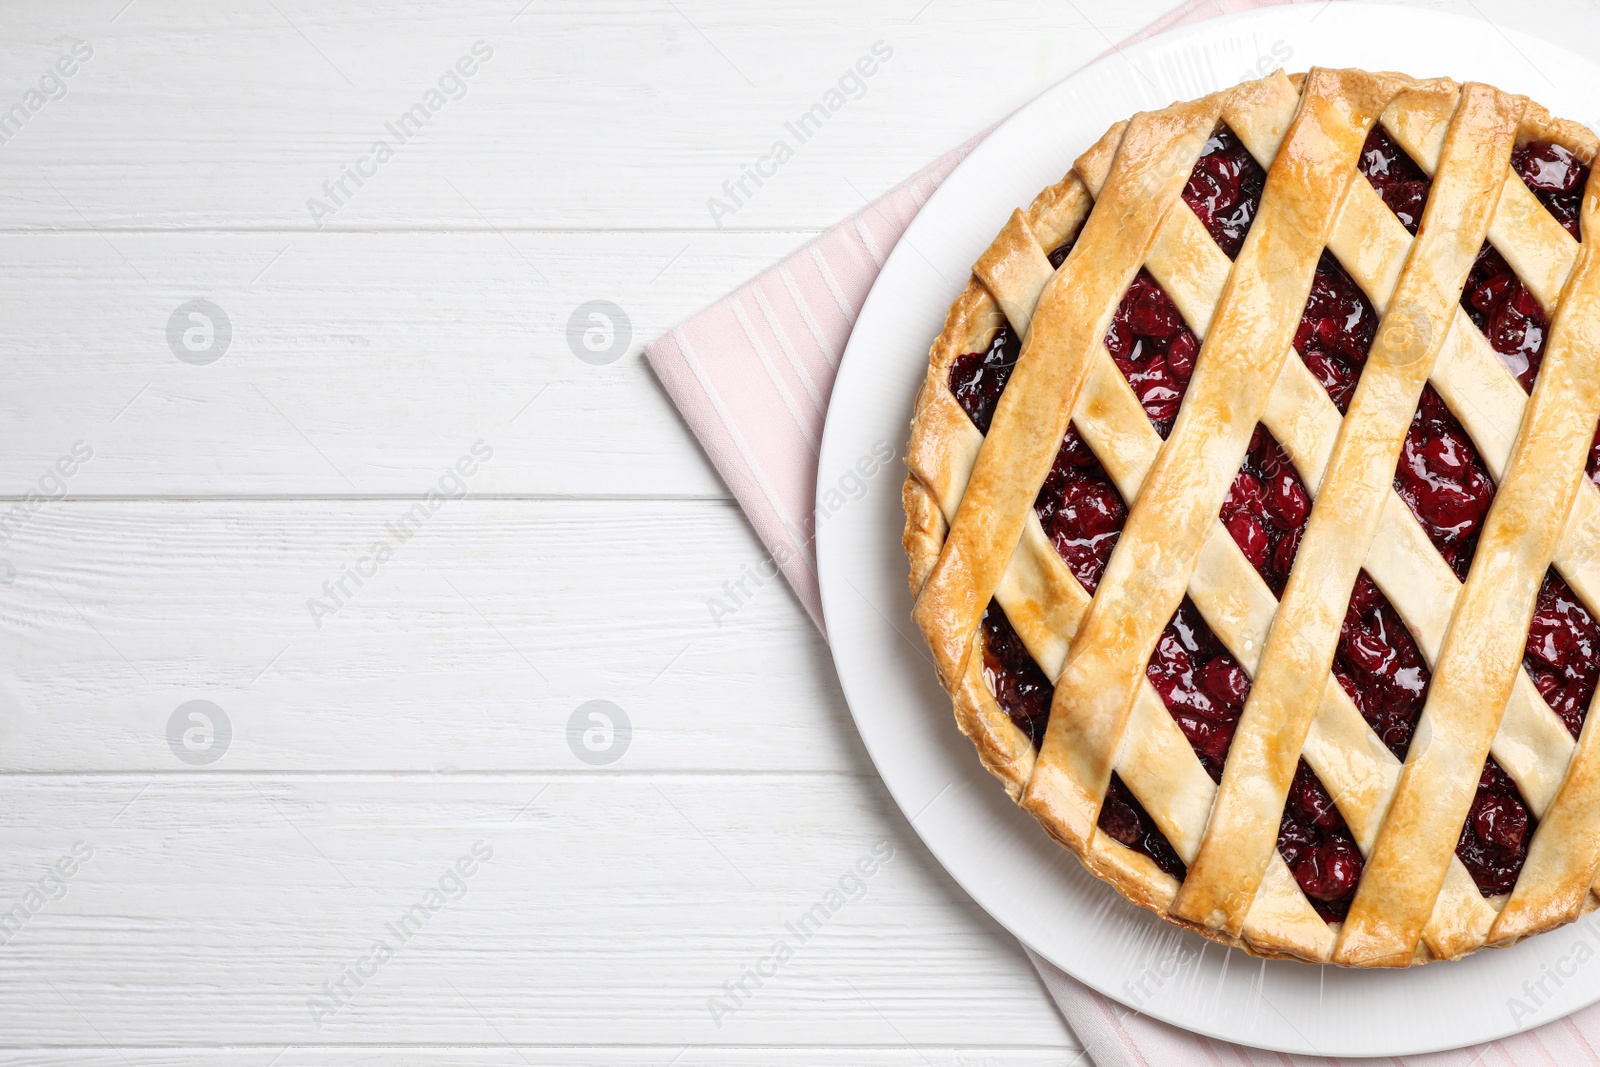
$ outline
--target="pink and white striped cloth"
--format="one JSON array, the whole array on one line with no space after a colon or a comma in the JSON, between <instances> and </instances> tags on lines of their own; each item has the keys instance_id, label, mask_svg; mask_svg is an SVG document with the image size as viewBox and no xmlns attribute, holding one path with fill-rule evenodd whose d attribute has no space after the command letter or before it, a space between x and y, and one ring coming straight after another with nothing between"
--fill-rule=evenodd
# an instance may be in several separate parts
<instances>
[{"instance_id":1,"label":"pink and white striped cloth","mask_svg":"<svg viewBox=\"0 0 1600 1067\"><path fill-rule=\"evenodd\" d=\"M838 366L857 316L887 256L934 189L987 134L987 130L938 159L868 207L645 348L647 359L819 629L823 624L812 539L818 457L826 410ZM1308 1067L1334 1061L1266 1052L1205 1038L1139 1015L1092 991L1029 951L1029 956L1075 1034L1099 1067L1189 1067L1194 1064ZM1533 1067L1600 1066L1600 1004L1564 1019L1501 1041L1443 1053L1389 1060L1404 1067ZM1314 0L1189 0L1116 48L1176 27L1221 14Z\"/></svg>"}]
</instances>

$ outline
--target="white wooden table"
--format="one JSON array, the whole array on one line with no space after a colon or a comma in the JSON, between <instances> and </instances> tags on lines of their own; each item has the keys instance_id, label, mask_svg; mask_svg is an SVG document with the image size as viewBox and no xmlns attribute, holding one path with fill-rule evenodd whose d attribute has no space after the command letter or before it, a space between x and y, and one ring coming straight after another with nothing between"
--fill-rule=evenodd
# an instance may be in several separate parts
<instances>
[{"instance_id":1,"label":"white wooden table","mask_svg":"<svg viewBox=\"0 0 1600 1067\"><path fill-rule=\"evenodd\" d=\"M1017 945L959 890L909 831L860 746L822 642L787 589L774 581L718 626L706 606L762 549L640 358L642 344L1158 15L1171 0L1114 4L892 0L777 5L708 0L505 0L452 5L264 0L101 0L0 9L0 289L8 381L0 400L0 1064L1067 1064L1079 1050ZM791 160L725 218L707 206L880 40L893 55ZM611 363L577 358L568 319L591 299L623 309ZM1546 22L1505 1L1483 9L1572 45L1597 39L1600 13L1572 2ZM596 699L622 708L633 733L598 754L568 738L574 712ZM787 928L841 884L849 899L802 945ZM872 876L849 877L876 850Z\"/></svg>"}]
</instances>

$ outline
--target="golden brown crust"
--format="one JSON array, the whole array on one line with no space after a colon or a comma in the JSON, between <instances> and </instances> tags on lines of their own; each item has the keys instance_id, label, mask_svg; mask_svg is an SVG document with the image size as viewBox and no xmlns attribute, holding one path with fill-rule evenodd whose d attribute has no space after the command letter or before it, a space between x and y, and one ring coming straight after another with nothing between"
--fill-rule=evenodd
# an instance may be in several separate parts
<instances>
[{"instance_id":1,"label":"golden brown crust","mask_svg":"<svg viewBox=\"0 0 1600 1067\"><path fill-rule=\"evenodd\" d=\"M1241 925L1261 872L1276 848L1276 828L1315 709L1326 689L1350 588L1354 587L1391 492L1390 475L1374 478L1371 471L1393 471L1425 385L1457 309L1462 287L1487 232L1512 149L1521 106L1493 89L1470 86L1462 89L1445 154L1420 231L1384 316L1322 482L1233 743L1205 846L1181 893L1178 908L1192 918L1233 929ZM1441 888L1456 840L1450 839L1437 866L1437 879L1415 891L1426 899L1414 929L1418 938ZM1473 785L1482 758L1462 775L1464 785ZM1495 708L1503 708L1512 681L1509 674ZM1409 964L1416 939L1402 946L1401 957ZM1366 129L1356 129L1354 153L1366 139ZM1455 95L1439 92L1433 98L1444 102ZM1340 945L1350 939L1348 924Z\"/></svg>"},{"instance_id":2,"label":"golden brown crust","mask_svg":"<svg viewBox=\"0 0 1600 1067\"><path fill-rule=\"evenodd\" d=\"M983 351L1004 322L1026 331L1044 290L1056 288L1061 272L1050 271L1043 252L1074 236L1112 167L1129 125L1118 124L1080 158L1069 176L1039 194L1026 211L1017 212L974 269L974 277L953 304L930 354L928 374L918 395L907 458L905 543L913 595L920 598L918 620L937 655L959 726L973 741L981 760L1015 799L1027 793L1041 826L1127 899L1208 938L1265 957L1329 961L1341 929L1318 920L1276 853L1244 921L1232 929L1184 919L1172 912L1181 887L1146 857L1084 826L1085 812L1040 785L1038 760L1027 737L998 705L984 675L980 619L991 595L1000 600L1024 644L1052 678L1063 662L1089 601L1031 517L1032 490L1022 478L1012 494L1029 504L1015 552L998 561L974 551L951 587L960 593L931 608L927 582L937 572L984 439L947 388L952 363L963 352ZM1183 738L1155 694L1144 685L1132 704L1146 713L1130 731L1116 767L1142 802L1151 793L1164 802L1149 813L1183 857L1191 862L1204 834L1212 787ZM1364 853L1377 839L1400 769L1335 684L1312 722L1304 754L1334 790ZM1079 390L1066 409L1098 455L1105 447L1134 458L1106 468L1131 501L1150 464L1136 455L1150 446L1124 422L1126 382L1097 377L1099 345L1092 345L1068 389ZM1455 83L1347 73L1340 79L1370 107L1405 98L1383 116L1386 127L1431 172L1454 106L1440 111L1440 99L1454 100ZM1508 922L1487 937L1502 901L1483 901L1458 861L1452 865L1426 936L1404 957L1380 962L1406 965L1462 955L1483 945L1528 935ZM1327 463L1340 419L1312 379L1285 373L1263 418L1313 483ZM1553 222L1514 177L1507 178L1502 202L1524 207L1529 230L1512 225L1511 209L1503 206L1489 237L1540 296L1563 282L1574 258L1548 228ZM1520 758L1541 811L1557 792L1549 767L1563 766L1573 747L1550 733L1554 715L1521 676L1494 752L1502 764ZM1370 211L1372 194L1365 205L1370 232L1361 232L1362 210L1347 209L1329 247L1344 240L1352 259L1368 258L1359 268L1345 264L1364 287L1394 288L1410 238L1383 230L1399 226L1378 200L1381 216ZM1266 631L1274 604L1228 587L1239 571L1227 554L1232 542L1212 550L1194 579L1210 582L1211 613L1236 611L1230 626L1212 626L1251 672L1261 653L1242 655L1234 642ZM1154 229L1146 253L1150 267L1200 335L1209 324L1214 283L1201 284L1185 302L1184 279L1173 283L1156 271L1162 257L1201 270L1171 223ZM1557 555L1600 590L1600 495L1585 483ZM1206 101L1238 131L1238 112L1271 111L1266 105L1302 88L1304 77L1278 75ZM1529 104L1517 139L1555 138L1587 161L1595 156L1594 136ZM1450 351L1438 359L1459 399L1471 405L1483 389L1500 389L1478 365L1479 350L1462 355L1452 328ZM1374 546L1400 573L1420 538L1438 562L1410 515L1391 516L1387 507ZM1135 119L1151 137L1183 134L1201 101ZM1401 611L1408 625L1431 631L1429 663L1437 653L1444 625L1412 597L1416 612ZM1459 587L1445 565L1443 576L1433 567L1422 589L1452 605ZM1563 912L1586 911L1597 903L1585 880ZM1521 416L1497 393L1486 420ZM1579 515L1593 515L1597 537L1581 539L1574 531ZM1034 451L1054 453L1053 439L1029 425ZM1570 783L1573 796L1582 794L1588 780L1575 774ZM1334 786L1342 767L1350 797ZM1055 321L1041 334L1059 336L1063 322ZM1259 141L1275 136L1270 128L1254 131Z\"/></svg>"}]
</instances>

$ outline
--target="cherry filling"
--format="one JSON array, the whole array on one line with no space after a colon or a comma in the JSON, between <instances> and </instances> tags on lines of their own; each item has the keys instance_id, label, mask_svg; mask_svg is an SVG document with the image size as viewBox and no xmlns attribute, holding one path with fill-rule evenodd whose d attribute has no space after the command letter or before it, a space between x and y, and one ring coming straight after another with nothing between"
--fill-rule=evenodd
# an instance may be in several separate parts
<instances>
[{"instance_id":1,"label":"cherry filling","mask_svg":"<svg viewBox=\"0 0 1600 1067\"><path fill-rule=\"evenodd\" d=\"M984 670L985 677L998 702L1019 729L1028 735L1036 750L1042 743L1053 696L1053 686L1034 660L998 603L992 599L982 619Z\"/></svg>"},{"instance_id":2,"label":"cherry filling","mask_svg":"<svg viewBox=\"0 0 1600 1067\"><path fill-rule=\"evenodd\" d=\"M1568 150L1560 145L1544 141L1533 141L1515 150L1512 156L1512 168L1557 221L1576 239L1581 240L1579 217L1583 191L1589 176L1589 168Z\"/></svg>"},{"instance_id":3,"label":"cherry filling","mask_svg":"<svg viewBox=\"0 0 1600 1067\"><path fill-rule=\"evenodd\" d=\"M990 427L996 406L1020 354L1021 342L1007 324L1001 324L986 351L961 354L952 363L949 378L949 388L962 408L980 431L986 434Z\"/></svg>"},{"instance_id":4,"label":"cherry filling","mask_svg":"<svg viewBox=\"0 0 1600 1067\"><path fill-rule=\"evenodd\" d=\"M1469 314L1525 390L1530 392L1542 357L1549 326L1542 308L1497 252L1486 244L1473 268L1462 300ZM1511 166L1545 208L1576 239L1581 239L1579 212L1590 169L1565 148L1551 142L1535 141L1514 150ZM1600 487L1600 430L1596 434L1586 469L1591 480Z\"/></svg>"},{"instance_id":5,"label":"cherry filling","mask_svg":"<svg viewBox=\"0 0 1600 1067\"><path fill-rule=\"evenodd\" d=\"M1460 579L1465 580L1480 533L1494 495L1495 485L1465 430L1432 386L1425 386L1401 452L1393 485L1442 556Z\"/></svg>"},{"instance_id":6,"label":"cherry filling","mask_svg":"<svg viewBox=\"0 0 1600 1067\"><path fill-rule=\"evenodd\" d=\"M1162 287L1142 269L1121 300L1104 341L1107 349L1129 383L1148 417L1164 439L1170 431L1192 373L1200 343Z\"/></svg>"},{"instance_id":7,"label":"cherry filling","mask_svg":"<svg viewBox=\"0 0 1600 1067\"><path fill-rule=\"evenodd\" d=\"M1491 757L1485 764L1456 852L1484 897L1510 892L1527 857L1529 841L1536 823L1513 782Z\"/></svg>"},{"instance_id":8,"label":"cherry filling","mask_svg":"<svg viewBox=\"0 0 1600 1067\"><path fill-rule=\"evenodd\" d=\"M1161 635L1145 672L1212 779L1220 782L1226 757L1250 688L1249 678L1213 633L1193 603L1186 597Z\"/></svg>"},{"instance_id":9,"label":"cherry filling","mask_svg":"<svg viewBox=\"0 0 1600 1067\"><path fill-rule=\"evenodd\" d=\"M1395 756L1403 761L1424 706L1431 676L1413 639L1388 601L1363 570L1353 590L1335 658L1334 674L1369 724ZM1562 717L1574 734L1600 671L1600 629L1552 573L1541 593L1525 658L1542 692L1560 697L1569 709ZM1510 890L1525 860L1531 818L1516 786L1491 760L1486 767L1456 851L1485 897Z\"/></svg>"},{"instance_id":10,"label":"cherry filling","mask_svg":"<svg viewBox=\"0 0 1600 1067\"><path fill-rule=\"evenodd\" d=\"M1160 869L1180 881L1186 876L1186 868L1179 856L1148 814L1120 777L1113 773L1097 824L1100 829L1124 845L1150 857Z\"/></svg>"},{"instance_id":11,"label":"cherry filling","mask_svg":"<svg viewBox=\"0 0 1600 1067\"><path fill-rule=\"evenodd\" d=\"M1336 652L1333 673L1372 729L1397 758L1404 759L1423 708L1431 675L1416 644L1391 604L1363 569L1358 576L1349 601Z\"/></svg>"},{"instance_id":12,"label":"cherry filling","mask_svg":"<svg viewBox=\"0 0 1600 1067\"><path fill-rule=\"evenodd\" d=\"M1431 386L1424 390L1396 471L1395 486L1443 557L1464 579L1495 488L1468 435ZM1362 571L1353 589L1334 663L1334 674L1372 728L1398 758L1404 759L1425 702L1431 676L1411 635L1378 587ZM1251 683L1187 598L1159 640L1146 672L1213 780L1219 780ZM1140 272L1117 310L1105 343L1163 438L1177 415L1199 345L1170 299L1149 274ZM1259 427L1219 516L1263 578L1281 595L1310 509L1309 494L1277 442ZM1094 591L1128 512L1112 481L1071 427L1034 505L1050 538L1079 581ZM1541 693L1576 738L1600 678L1600 625L1552 570L1536 603L1523 663ZM1292 785L1280 827L1279 849L1320 916L1332 922L1345 916L1361 873L1361 857L1327 790L1302 761ZM1331 255L1323 253L1294 345L1341 412L1347 411L1379 319L1363 293ZM1498 253L1486 245L1470 274L1462 304L1524 387L1531 390L1549 329L1542 309ZM1485 896L1510 891L1524 862L1534 822L1514 783L1491 758L1484 770L1456 852ZM1225 126L1210 141L1183 195L1225 252L1235 256L1257 207L1263 175ZM996 603L983 619L985 675L1001 706L1037 747L1042 741L1054 690ZM1020 352L1020 341L1003 325L985 351L960 355L950 370L950 389L976 426L985 433ZM1537 142L1517 150L1512 164L1536 196L1574 236L1587 169L1561 147ZM1408 230L1415 234L1428 193L1428 177L1381 129L1374 129L1362 153L1361 170ZM1125 784L1115 775L1102 808L1099 827L1181 879L1184 865ZM1600 486L1600 439L1597 433L1587 469ZM1058 268L1072 247L1070 239L1048 257Z\"/></svg>"},{"instance_id":13,"label":"cherry filling","mask_svg":"<svg viewBox=\"0 0 1600 1067\"><path fill-rule=\"evenodd\" d=\"M1105 568L1127 516L1126 506L1110 477L1071 424L1034 504L1044 529L1064 561L1086 590L1093 593ZM1014 367L1018 353L1010 328L1002 326L986 352L964 354L953 361L949 385L959 404L981 431L987 432L998 400Z\"/></svg>"},{"instance_id":14,"label":"cherry filling","mask_svg":"<svg viewBox=\"0 0 1600 1067\"><path fill-rule=\"evenodd\" d=\"M1376 331L1378 315L1360 288L1331 254L1324 250L1315 271L1311 289L1294 340L1294 346L1341 413L1346 413Z\"/></svg>"},{"instance_id":15,"label":"cherry filling","mask_svg":"<svg viewBox=\"0 0 1600 1067\"><path fill-rule=\"evenodd\" d=\"M1264 426L1256 426L1244 463L1221 506L1220 519L1238 546L1276 595L1282 595L1311 509L1311 498L1288 456Z\"/></svg>"},{"instance_id":16,"label":"cherry filling","mask_svg":"<svg viewBox=\"0 0 1600 1067\"><path fill-rule=\"evenodd\" d=\"M1345 821L1327 790L1305 762L1301 759L1291 784L1280 825L1277 847L1298 883L1321 918L1330 923L1343 920L1347 914L1363 869L1363 860Z\"/></svg>"},{"instance_id":17,"label":"cherry filling","mask_svg":"<svg viewBox=\"0 0 1600 1067\"><path fill-rule=\"evenodd\" d=\"M1600 676L1600 626L1553 569L1548 572L1537 598L1524 655L1524 665L1542 696L1562 720L1574 738L1578 737Z\"/></svg>"},{"instance_id":18,"label":"cherry filling","mask_svg":"<svg viewBox=\"0 0 1600 1067\"><path fill-rule=\"evenodd\" d=\"M1431 185L1431 179L1385 131L1380 125L1375 125L1364 145L1358 168L1405 227L1414 236L1417 232Z\"/></svg>"},{"instance_id":19,"label":"cherry filling","mask_svg":"<svg viewBox=\"0 0 1600 1067\"><path fill-rule=\"evenodd\" d=\"M1059 269L1066 259L1075 243L1076 236L1068 239L1046 255L1053 269Z\"/></svg>"},{"instance_id":20,"label":"cherry filling","mask_svg":"<svg viewBox=\"0 0 1600 1067\"><path fill-rule=\"evenodd\" d=\"M1033 505L1044 529L1068 567L1088 592L1093 593L1107 564L1127 516L1126 505L1109 476L1073 426L1069 426L1062 445Z\"/></svg>"},{"instance_id":21,"label":"cherry filling","mask_svg":"<svg viewBox=\"0 0 1600 1067\"><path fill-rule=\"evenodd\" d=\"M1230 260L1236 257L1258 209L1266 176L1265 172L1227 125L1219 125L1204 147L1182 193L1183 198Z\"/></svg>"},{"instance_id":22,"label":"cherry filling","mask_svg":"<svg viewBox=\"0 0 1600 1067\"><path fill-rule=\"evenodd\" d=\"M1190 599L1185 599L1160 638L1145 672L1212 779L1220 782L1227 754L1250 690L1250 679L1211 631ZM1363 866L1360 853L1325 787L1302 760L1290 790L1280 826L1279 850L1321 918L1332 923L1345 917Z\"/></svg>"},{"instance_id":23,"label":"cherry filling","mask_svg":"<svg viewBox=\"0 0 1600 1067\"><path fill-rule=\"evenodd\" d=\"M1498 252L1486 242L1474 263L1460 301L1468 315L1483 333L1505 366L1511 371L1525 391L1531 392L1543 355L1548 333L1548 321L1540 304Z\"/></svg>"},{"instance_id":24,"label":"cherry filling","mask_svg":"<svg viewBox=\"0 0 1600 1067\"><path fill-rule=\"evenodd\" d=\"M1027 734L1036 751L1043 743L1054 688L1028 651L998 603L992 600L983 618L983 667L986 680L1000 705L1018 728ZM1115 840L1150 857L1161 870L1181 880L1186 873L1184 864L1149 815L1118 776L1113 774L1097 825Z\"/></svg>"},{"instance_id":25,"label":"cherry filling","mask_svg":"<svg viewBox=\"0 0 1600 1067\"><path fill-rule=\"evenodd\" d=\"M1463 306L1525 390L1531 392L1548 336L1548 317L1540 304L1497 251L1486 242L1472 269L1462 297ZM1532 142L1514 151L1511 165L1535 196L1574 238L1579 238L1579 207L1589 170L1569 150L1549 142Z\"/></svg>"},{"instance_id":26,"label":"cherry filling","mask_svg":"<svg viewBox=\"0 0 1600 1067\"><path fill-rule=\"evenodd\" d=\"M986 351L962 354L953 361L949 377L949 387L959 403L980 431L986 434L990 427L996 406L1020 355L1021 339L1014 334L1008 323L1002 323ZM1059 268L1075 243L1075 235L1050 252L1047 257L1053 269Z\"/></svg>"}]
</instances>

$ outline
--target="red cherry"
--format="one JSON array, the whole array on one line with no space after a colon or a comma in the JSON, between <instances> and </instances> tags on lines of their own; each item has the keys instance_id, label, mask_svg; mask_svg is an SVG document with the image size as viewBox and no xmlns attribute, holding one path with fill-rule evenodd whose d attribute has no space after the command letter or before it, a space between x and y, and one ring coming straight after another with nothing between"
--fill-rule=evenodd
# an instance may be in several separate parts
<instances>
[{"instance_id":1,"label":"red cherry","mask_svg":"<svg viewBox=\"0 0 1600 1067\"><path fill-rule=\"evenodd\" d=\"M1382 195L1384 200L1406 229L1414 234L1418 231L1431 185L1427 181L1397 182L1384 190Z\"/></svg>"},{"instance_id":2,"label":"red cherry","mask_svg":"<svg viewBox=\"0 0 1600 1067\"><path fill-rule=\"evenodd\" d=\"M1513 168L1532 191L1547 193L1570 193L1580 189L1585 177L1583 166L1569 150L1550 142L1532 142L1513 153Z\"/></svg>"},{"instance_id":3,"label":"red cherry","mask_svg":"<svg viewBox=\"0 0 1600 1067\"><path fill-rule=\"evenodd\" d=\"M1504 299L1506 294L1514 283L1514 278L1508 273L1499 273L1490 276L1479 284L1470 288L1467 294L1470 306L1481 311L1488 311Z\"/></svg>"},{"instance_id":4,"label":"red cherry","mask_svg":"<svg viewBox=\"0 0 1600 1067\"><path fill-rule=\"evenodd\" d=\"M1383 679L1393 673L1397 665L1394 648L1381 635L1363 627L1350 629L1341 649L1352 662L1371 679Z\"/></svg>"},{"instance_id":5,"label":"red cherry","mask_svg":"<svg viewBox=\"0 0 1600 1067\"><path fill-rule=\"evenodd\" d=\"M1310 827L1299 822L1286 813L1279 833L1278 848L1285 861L1292 869L1296 861L1314 841L1314 833Z\"/></svg>"},{"instance_id":6,"label":"red cherry","mask_svg":"<svg viewBox=\"0 0 1600 1067\"><path fill-rule=\"evenodd\" d=\"M1265 502L1265 491L1260 479L1247 471L1239 471L1225 496L1223 509L1244 509L1252 513L1257 513L1263 510Z\"/></svg>"},{"instance_id":7,"label":"red cherry","mask_svg":"<svg viewBox=\"0 0 1600 1067\"><path fill-rule=\"evenodd\" d=\"M1098 465L1098 459L1075 428L1070 423L1057 457L1056 463L1060 465L1063 461L1075 467L1089 467Z\"/></svg>"},{"instance_id":8,"label":"red cherry","mask_svg":"<svg viewBox=\"0 0 1600 1067\"><path fill-rule=\"evenodd\" d=\"M1298 816L1308 824L1325 831L1335 829L1342 820L1330 795L1315 777L1302 767L1297 773L1291 784L1288 801Z\"/></svg>"},{"instance_id":9,"label":"red cherry","mask_svg":"<svg viewBox=\"0 0 1600 1067\"><path fill-rule=\"evenodd\" d=\"M1274 548L1271 557L1271 568L1281 581L1286 581L1292 570L1293 564L1303 533L1303 527L1295 527L1286 532Z\"/></svg>"},{"instance_id":10,"label":"red cherry","mask_svg":"<svg viewBox=\"0 0 1600 1067\"><path fill-rule=\"evenodd\" d=\"M1041 744L1053 694L1053 688L1033 659L997 603L991 602L982 619L984 672L997 699L1014 723L1027 734L1035 745Z\"/></svg>"},{"instance_id":11,"label":"red cherry","mask_svg":"<svg viewBox=\"0 0 1600 1067\"><path fill-rule=\"evenodd\" d=\"M1000 395L1003 391L1020 353L1021 341L1006 325L1001 325L986 351L968 353L958 356L952 363L948 386L958 403L981 432L987 433Z\"/></svg>"},{"instance_id":12,"label":"red cherry","mask_svg":"<svg viewBox=\"0 0 1600 1067\"><path fill-rule=\"evenodd\" d=\"M1304 361L1341 413L1346 413L1356 387L1359 371L1346 361L1319 348L1312 348L1308 350L1302 348Z\"/></svg>"},{"instance_id":13,"label":"red cherry","mask_svg":"<svg viewBox=\"0 0 1600 1067\"><path fill-rule=\"evenodd\" d=\"M1199 680L1205 691L1221 704L1236 710L1242 709L1249 693L1250 679L1230 656L1217 656L1209 661L1201 670Z\"/></svg>"},{"instance_id":14,"label":"red cherry","mask_svg":"<svg viewBox=\"0 0 1600 1067\"><path fill-rule=\"evenodd\" d=\"M1156 423L1169 422L1176 417L1183 398L1183 391L1172 378L1165 362L1153 361L1147 368L1130 377L1130 381L1147 415Z\"/></svg>"},{"instance_id":15,"label":"red cherry","mask_svg":"<svg viewBox=\"0 0 1600 1067\"><path fill-rule=\"evenodd\" d=\"M1297 529L1307 520L1311 506L1309 496L1293 475L1285 471L1276 481L1266 501L1266 513L1280 529L1288 530Z\"/></svg>"},{"instance_id":16,"label":"red cherry","mask_svg":"<svg viewBox=\"0 0 1600 1067\"><path fill-rule=\"evenodd\" d=\"M1192 670L1192 664L1189 654L1170 627L1164 631L1159 639L1151 661L1152 665L1158 665L1163 672L1174 675L1185 674Z\"/></svg>"},{"instance_id":17,"label":"red cherry","mask_svg":"<svg viewBox=\"0 0 1600 1067\"><path fill-rule=\"evenodd\" d=\"M1166 361L1175 380L1180 383L1186 385L1190 379L1199 347L1199 342L1192 332L1186 329L1172 339L1166 354Z\"/></svg>"},{"instance_id":18,"label":"red cherry","mask_svg":"<svg viewBox=\"0 0 1600 1067\"><path fill-rule=\"evenodd\" d=\"M1380 126L1375 126L1369 135L1357 167L1367 178L1386 203L1410 232L1416 234L1430 185L1428 177L1387 134Z\"/></svg>"},{"instance_id":19,"label":"red cherry","mask_svg":"<svg viewBox=\"0 0 1600 1067\"><path fill-rule=\"evenodd\" d=\"M1349 614L1358 619L1374 611L1383 600L1383 595L1363 569L1358 575L1357 581L1353 587L1349 603Z\"/></svg>"},{"instance_id":20,"label":"red cherry","mask_svg":"<svg viewBox=\"0 0 1600 1067\"><path fill-rule=\"evenodd\" d=\"M1270 546L1268 538L1261 522L1252 514L1240 508L1223 517L1223 525L1228 529L1234 540L1251 564L1258 569L1265 563Z\"/></svg>"},{"instance_id":21,"label":"red cherry","mask_svg":"<svg viewBox=\"0 0 1600 1067\"><path fill-rule=\"evenodd\" d=\"M1362 871L1362 860L1353 843L1342 837L1334 836L1327 838L1317 847L1306 852L1294 869L1296 880L1309 897L1324 902L1341 902L1353 896Z\"/></svg>"},{"instance_id":22,"label":"red cherry","mask_svg":"<svg viewBox=\"0 0 1600 1067\"><path fill-rule=\"evenodd\" d=\"M1552 215L1575 240L1582 240L1580 216L1581 194L1564 196L1550 196L1543 201Z\"/></svg>"},{"instance_id":23,"label":"red cherry","mask_svg":"<svg viewBox=\"0 0 1600 1067\"><path fill-rule=\"evenodd\" d=\"M1099 828L1121 843L1129 847L1136 847L1142 839L1143 831L1137 813L1121 797L1108 792L1102 804L1101 814L1098 821Z\"/></svg>"},{"instance_id":24,"label":"red cherry","mask_svg":"<svg viewBox=\"0 0 1600 1067\"><path fill-rule=\"evenodd\" d=\"M1228 751L1237 728L1237 719L1227 719L1217 723L1209 739L1200 748L1200 753L1213 766L1220 769L1225 765Z\"/></svg>"},{"instance_id":25,"label":"red cherry","mask_svg":"<svg viewBox=\"0 0 1600 1067\"><path fill-rule=\"evenodd\" d=\"M1529 356L1542 352L1547 324L1537 307L1530 312L1526 305L1528 301L1517 299L1527 291L1519 285L1512 291L1512 295L1500 303L1490 314L1488 336L1492 348L1503 354L1523 354Z\"/></svg>"},{"instance_id":26,"label":"red cherry","mask_svg":"<svg viewBox=\"0 0 1600 1067\"><path fill-rule=\"evenodd\" d=\"M1183 321L1177 310L1165 293L1149 276L1141 273L1135 280L1124 299L1128 325L1133 333L1159 340L1169 340L1185 328Z\"/></svg>"},{"instance_id":27,"label":"red cherry","mask_svg":"<svg viewBox=\"0 0 1600 1067\"><path fill-rule=\"evenodd\" d=\"M1113 487L1097 482L1081 482L1076 485L1072 497L1060 513L1064 521L1074 527L1081 538L1090 538L1121 528L1127 512Z\"/></svg>"},{"instance_id":28,"label":"red cherry","mask_svg":"<svg viewBox=\"0 0 1600 1067\"><path fill-rule=\"evenodd\" d=\"M1528 829L1528 813L1526 808L1509 796L1502 794L1487 794L1477 799L1472 808L1471 819L1474 831L1483 840L1507 849L1520 849L1525 841Z\"/></svg>"}]
</instances>

